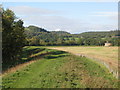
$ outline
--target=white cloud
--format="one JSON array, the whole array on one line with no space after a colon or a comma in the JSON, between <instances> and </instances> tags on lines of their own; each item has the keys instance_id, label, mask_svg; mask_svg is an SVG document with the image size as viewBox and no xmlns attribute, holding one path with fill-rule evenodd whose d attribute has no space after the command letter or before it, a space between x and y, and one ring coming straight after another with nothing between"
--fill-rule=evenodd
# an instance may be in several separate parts
<instances>
[{"instance_id":1,"label":"white cloud","mask_svg":"<svg viewBox=\"0 0 120 90\"><path fill-rule=\"evenodd\" d=\"M41 26L49 30L53 31L57 29L58 30L66 31L74 33L76 32L80 32L85 29L84 26L85 28L84 22L81 22L81 21L68 18L60 16L36 16L34 19L34 16L30 16L30 17L21 18L26 21L27 21L26 24L26 25L31 24L35 23L33 24L40 26Z\"/></svg>"},{"instance_id":2,"label":"white cloud","mask_svg":"<svg viewBox=\"0 0 120 90\"><path fill-rule=\"evenodd\" d=\"M67 31L73 33L78 33L85 32L90 30L94 31L101 30L111 30L116 29L117 25L118 24L111 25L99 24L99 22L93 22L95 23L88 22L78 19L77 20L72 18L62 17L64 16L59 16L60 13L61 15L61 11L56 11L47 9L31 7L29 6L17 6L15 7L9 7L10 9L14 11L17 15L18 16L23 19L25 23L24 25L26 26L31 25L35 25L46 29L52 31L56 30L59 31L57 30ZM97 16L98 15L103 15L105 18L106 16L109 17L110 19L114 19L116 17L117 13L115 12L93 12L92 14Z\"/></svg>"},{"instance_id":3,"label":"white cloud","mask_svg":"<svg viewBox=\"0 0 120 90\"><path fill-rule=\"evenodd\" d=\"M29 24L33 24L34 22L34 25L42 26L44 28L48 30L52 31L56 30L54 31L60 31L60 30L69 32L74 33L79 33L89 31L101 31L112 30L117 29L117 24L112 25L110 24L99 24L99 22L97 23L83 22L85 21L71 19L59 16L39 16L35 18L34 19L34 15L33 17L22 18L26 21L30 21L25 23L28 25Z\"/></svg>"},{"instance_id":4,"label":"white cloud","mask_svg":"<svg viewBox=\"0 0 120 90\"><path fill-rule=\"evenodd\" d=\"M43 15L50 14L59 13L56 11L50 10L41 8L37 8L28 6L13 6L15 7L10 7L8 8L14 11L14 12L20 15Z\"/></svg>"},{"instance_id":5,"label":"white cloud","mask_svg":"<svg viewBox=\"0 0 120 90\"><path fill-rule=\"evenodd\" d=\"M55 29L54 31L61 31L61 29L57 28L59 29Z\"/></svg>"}]
</instances>

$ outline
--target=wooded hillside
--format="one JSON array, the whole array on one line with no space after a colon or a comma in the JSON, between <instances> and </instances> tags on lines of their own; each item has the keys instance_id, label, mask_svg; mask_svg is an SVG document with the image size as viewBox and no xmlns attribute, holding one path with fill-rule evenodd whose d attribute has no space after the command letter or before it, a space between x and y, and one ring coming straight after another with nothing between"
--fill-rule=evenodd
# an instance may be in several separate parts
<instances>
[{"instance_id":1,"label":"wooded hillside","mask_svg":"<svg viewBox=\"0 0 120 90\"><path fill-rule=\"evenodd\" d=\"M103 46L105 43L106 42L112 43L113 46L117 46L119 41L119 37L120 35L119 30L112 31L100 32L86 32L78 34L72 34L68 32L64 31L48 31L42 28L41 28L34 26L30 26L25 28L25 34L26 32L28 42L27 45L41 45L45 46L48 45L46 46L52 45L50 46L57 45L65 45L63 46L70 45L84 45L89 46L87 45L97 46L95 45L99 46Z\"/></svg>"}]
</instances>

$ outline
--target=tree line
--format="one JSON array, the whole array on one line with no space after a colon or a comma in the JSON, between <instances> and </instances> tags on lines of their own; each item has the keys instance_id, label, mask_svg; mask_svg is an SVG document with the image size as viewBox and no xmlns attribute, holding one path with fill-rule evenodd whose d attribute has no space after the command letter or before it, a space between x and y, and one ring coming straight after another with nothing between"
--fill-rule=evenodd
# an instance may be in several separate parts
<instances>
[{"instance_id":1,"label":"tree line","mask_svg":"<svg viewBox=\"0 0 120 90\"><path fill-rule=\"evenodd\" d=\"M87 32L79 34L71 34L67 32L63 31L51 31L51 32L41 28L34 26L30 26L25 28L25 32L27 36L26 38L27 38L28 43L25 45L29 45L32 46L30 45L45 46L73 46L77 45L84 46L104 46L105 43L108 42L112 44L113 46L117 46L120 44L117 42L120 42L119 39L120 34L119 33L118 34L119 30L104 32Z\"/></svg>"}]
</instances>

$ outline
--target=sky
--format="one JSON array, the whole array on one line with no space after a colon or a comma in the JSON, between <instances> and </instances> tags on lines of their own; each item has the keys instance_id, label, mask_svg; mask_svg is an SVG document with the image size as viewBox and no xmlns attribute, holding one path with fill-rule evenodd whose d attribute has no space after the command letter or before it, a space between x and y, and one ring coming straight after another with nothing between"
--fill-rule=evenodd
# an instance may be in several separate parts
<instances>
[{"instance_id":1,"label":"sky","mask_svg":"<svg viewBox=\"0 0 120 90\"><path fill-rule=\"evenodd\" d=\"M76 34L79 33L91 31L105 31L116 30L118 27L118 2L4 2L2 3L4 8L8 8L14 11L15 14L18 18L23 20L24 22L24 26L34 25L37 26L47 29L49 31L65 31Z\"/></svg>"}]
</instances>

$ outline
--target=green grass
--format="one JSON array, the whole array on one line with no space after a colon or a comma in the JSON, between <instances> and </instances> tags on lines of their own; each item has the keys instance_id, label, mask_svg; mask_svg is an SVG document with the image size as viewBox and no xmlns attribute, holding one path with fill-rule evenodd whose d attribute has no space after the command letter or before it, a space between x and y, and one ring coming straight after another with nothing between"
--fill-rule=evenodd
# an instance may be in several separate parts
<instances>
[{"instance_id":1,"label":"green grass","mask_svg":"<svg viewBox=\"0 0 120 90\"><path fill-rule=\"evenodd\" d=\"M31 64L13 73L8 74L3 77L3 88L117 88L117 79L115 79L109 71L103 66L98 64L99 63L94 62L91 60L84 57L75 56L63 51L54 50L39 48L41 47L25 47L24 50L25 58L26 54L29 50L33 50L33 55L39 55L42 53L51 52L50 54L46 54L42 56L42 58ZM35 51L37 52L34 51L38 49L42 50L39 52ZM27 59L25 60L29 59L26 57Z\"/></svg>"},{"instance_id":2,"label":"green grass","mask_svg":"<svg viewBox=\"0 0 120 90\"><path fill-rule=\"evenodd\" d=\"M78 40L80 38L75 37L77 38L70 37L68 38L63 38L66 40L67 39L72 40L73 39Z\"/></svg>"},{"instance_id":3,"label":"green grass","mask_svg":"<svg viewBox=\"0 0 120 90\"><path fill-rule=\"evenodd\" d=\"M114 72L114 73L117 77L117 73L115 72L118 72L118 55L119 57L118 52L118 47L116 46L112 47L114 46L107 47L101 46L61 46L57 47L59 46L56 46L52 47L45 47L51 49L55 49L69 52L76 55L85 55L87 57L92 58L96 60L98 60L98 63L100 60L100 64L102 62L106 63L106 65L110 66L108 67L110 71Z\"/></svg>"}]
</instances>

